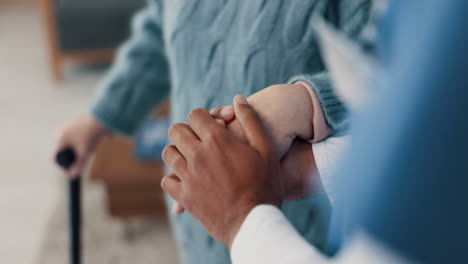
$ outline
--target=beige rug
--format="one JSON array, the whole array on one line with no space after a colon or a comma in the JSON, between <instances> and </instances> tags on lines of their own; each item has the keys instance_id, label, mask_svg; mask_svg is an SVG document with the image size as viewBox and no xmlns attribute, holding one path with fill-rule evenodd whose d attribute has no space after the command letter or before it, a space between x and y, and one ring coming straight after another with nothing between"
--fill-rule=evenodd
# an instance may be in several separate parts
<instances>
[{"instance_id":1,"label":"beige rug","mask_svg":"<svg viewBox=\"0 0 468 264\"><path fill-rule=\"evenodd\" d=\"M84 220L82 229L83 233L83 264L93 263L104 264L116 264L123 263L127 264L160 263L166 264L177 263L177 255L175 246L168 223L165 218L149 221L136 220L129 222L124 222L109 218L106 213L104 193L100 185L87 183L83 191L83 208ZM37 264L68 264L68 238L67 213L67 202L64 192L58 206L52 214L41 250ZM62 190L66 190L66 185L64 181Z\"/></svg>"}]
</instances>

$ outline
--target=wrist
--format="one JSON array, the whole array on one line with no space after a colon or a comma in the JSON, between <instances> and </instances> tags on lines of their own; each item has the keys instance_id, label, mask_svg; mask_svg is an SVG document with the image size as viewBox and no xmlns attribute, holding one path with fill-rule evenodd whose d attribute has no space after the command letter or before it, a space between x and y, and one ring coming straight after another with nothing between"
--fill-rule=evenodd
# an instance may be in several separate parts
<instances>
[{"instance_id":1,"label":"wrist","mask_svg":"<svg viewBox=\"0 0 468 264\"><path fill-rule=\"evenodd\" d=\"M96 119L94 117L90 116L88 116L87 119L88 125L91 129L91 130L96 137L99 137L109 133L111 132L102 124Z\"/></svg>"},{"instance_id":2,"label":"wrist","mask_svg":"<svg viewBox=\"0 0 468 264\"><path fill-rule=\"evenodd\" d=\"M294 104L291 105L292 110L292 125L291 123L289 134L293 136L293 139L297 137L301 139L306 140L313 138L314 136L313 117L314 119L314 108L313 101L310 95L308 87L303 83L299 82L291 85L295 86L294 87L294 92L296 100L294 100Z\"/></svg>"},{"instance_id":3,"label":"wrist","mask_svg":"<svg viewBox=\"0 0 468 264\"><path fill-rule=\"evenodd\" d=\"M280 84L268 87L252 95L248 99L249 103L257 112L269 132L278 151L279 156L283 156L290 147L291 143L296 137L307 140L313 137L313 105L306 87L299 84Z\"/></svg>"},{"instance_id":4,"label":"wrist","mask_svg":"<svg viewBox=\"0 0 468 264\"><path fill-rule=\"evenodd\" d=\"M110 132L108 129L92 116L88 116L86 121L87 123L88 145L90 151L93 151L94 149L103 137L110 134Z\"/></svg>"},{"instance_id":5,"label":"wrist","mask_svg":"<svg viewBox=\"0 0 468 264\"><path fill-rule=\"evenodd\" d=\"M228 232L227 232L225 241L227 246L229 250L232 248L232 244L235 238L239 231L241 226L250 212L257 205L249 205L251 206L247 206L240 210L235 210L231 211L236 215L230 217L231 220L227 222L227 228Z\"/></svg>"},{"instance_id":6,"label":"wrist","mask_svg":"<svg viewBox=\"0 0 468 264\"><path fill-rule=\"evenodd\" d=\"M309 83L303 81L299 81L295 83L298 84L303 85L306 89L309 95L309 99L311 100L311 104L313 108L313 115L311 119L312 126L313 132L313 137L309 138L300 138L302 139L311 140L311 143L315 143L327 137L331 132L331 131L325 119L324 113L320 102L314 89Z\"/></svg>"}]
</instances>

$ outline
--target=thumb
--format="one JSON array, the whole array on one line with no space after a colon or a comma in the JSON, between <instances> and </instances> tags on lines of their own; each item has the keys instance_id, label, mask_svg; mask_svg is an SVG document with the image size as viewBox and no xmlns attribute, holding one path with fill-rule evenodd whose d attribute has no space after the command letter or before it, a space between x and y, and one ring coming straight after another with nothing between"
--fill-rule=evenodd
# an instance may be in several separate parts
<instances>
[{"instance_id":1,"label":"thumb","mask_svg":"<svg viewBox=\"0 0 468 264\"><path fill-rule=\"evenodd\" d=\"M240 95L236 95L234 99L234 109L236 118L239 122L250 145L262 154L265 155L269 154L272 150L272 144L268 134L265 130L263 126L262 121L259 116L257 112L249 105L245 97Z\"/></svg>"},{"instance_id":2,"label":"thumb","mask_svg":"<svg viewBox=\"0 0 468 264\"><path fill-rule=\"evenodd\" d=\"M235 117L233 106L229 105L225 105L227 106L224 106L210 110L210 113L214 119L215 118L220 119L227 123L230 123Z\"/></svg>"}]
</instances>

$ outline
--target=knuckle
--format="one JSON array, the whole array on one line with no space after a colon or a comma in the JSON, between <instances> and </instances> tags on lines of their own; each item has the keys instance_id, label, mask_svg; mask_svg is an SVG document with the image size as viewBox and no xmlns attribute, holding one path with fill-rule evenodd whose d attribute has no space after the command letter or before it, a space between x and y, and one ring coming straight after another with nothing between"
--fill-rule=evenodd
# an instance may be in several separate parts
<instances>
[{"instance_id":1,"label":"knuckle","mask_svg":"<svg viewBox=\"0 0 468 264\"><path fill-rule=\"evenodd\" d=\"M190 111L187 117L187 119L188 121L193 119L194 116L196 116L197 112L198 109L194 109Z\"/></svg>"},{"instance_id":2,"label":"knuckle","mask_svg":"<svg viewBox=\"0 0 468 264\"><path fill-rule=\"evenodd\" d=\"M221 145L222 145L223 138L222 135L219 135L221 134L216 132L218 131L213 131L214 129L213 130L207 133L206 136L205 141L207 145L210 149L213 149Z\"/></svg>"},{"instance_id":3,"label":"knuckle","mask_svg":"<svg viewBox=\"0 0 468 264\"><path fill-rule=\"evenodd\" d=\"M207 112L207 110L202 108L197 108L190 111L190 113L188 115L187 120L191 120L191 119L195 118L195 117Z\"/></svg>"},{"instance_id":4,"label":"knuckle","mask_svg":"<svg viewBox=\"0 0 468 264\"><path fill-rule=\"evenodd\" d=\"M169 129L168 130L168 136L171 138L175 137L177 135L178 131L179 131L185 126L181 123L176 123L172 125L171 125Z\"/></svg>"},{"instance_id":5,"label":"knuckle","mask_svg":"<svg viewBox=\"0 0 468 264\"><path fill-rule=\"evenodd\" d=\"M166 193L170 195L172 198L173 193L171 192L172 190L169 185L168 180L169 182L169 176L170 175L166 176L161 180L160 186L161 184L161 189Z\"/></svg>"},{"instance_id":6,"label":"knuckle","mask_svg":"<svg viewBox=\"0 0 468 264\"><path fill-rule=\"evenodd\" d=\"M168 136L171 137L173 135L175 127L173 127L177 124L174 124L170 126L168 130Z\"/></svg>"},{"instance_id":7,"label":"knuckle","mask_svg":"<svg viewBox=\"0 0 468 264\"><path fill-rule=\"evenodd\" d=\"M169 146L168 146L163 150L162 154L162 158L165 164L175 170L180 170L184 168L185 168L185 158L178 154L173 145Z\"/></svg>"},{"instance_id":8,"label":"knuckle","mask_svg":"<svg viewBox=\"0 0 468 264\"><path fill-rule=\"evenodd\" d=\"M166 182L165 184L166 178L168 176L164 177L163 178L160 183L161 188L165 193L166 191Z\"/></svg>"},{"instance_id":9,"label":"knuckle","mask_svg":"<svg viewBox=\"0 0 468 264\"><path fill-rule=\"evenodd\" d=\"M173 146L166 146L163 150L162 155L161 153L162 160L166 163L167 163L170 150L170 148Z\"/></svg>"}]
</instances>

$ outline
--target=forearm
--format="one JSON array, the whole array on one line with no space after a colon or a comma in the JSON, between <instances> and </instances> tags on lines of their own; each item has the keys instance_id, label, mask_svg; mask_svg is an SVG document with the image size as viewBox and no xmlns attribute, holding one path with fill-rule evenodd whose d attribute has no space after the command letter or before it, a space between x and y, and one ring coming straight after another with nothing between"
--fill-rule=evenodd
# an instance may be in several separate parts
<instances>
[{"instance_id":1,"label":"forearm","mask_svg":"<svg viewBox=\"0 0 468 264\"><path fill-rule=\"evenodd\" d=\"M303 85L307 89L313 108L313 120L311 121L313 125L313 137L307 140L312 143L318 142L324 139L330 135L332 131L327 123L324 112L321 105L320 101L313 87L307 83L299 81L295 84ZM308 119L304 121L309 121Z\"/></svg>"},{"instance_id":2,"label":"forearm","mask_svg":"<svg viewBox=\"0 0 468 264\"><path fill-rule=\"evenodd\" d=\"M309 88L309 97L313 99L315 114L320 114L321 116L322 127L317 126L318 131L315 132L316 136L312 139L314 143L322 140L331 134L344 128L348 123L348 111L346 107L342 102L336 93L333 87L328 72L321 72L323 73L298 75L292 78L287 82L292 83L300 83ZM319 121L316 117L315 122Z\"/></svg>"},{"instance_id":3,"label":"forearm","mask_svg":"<svg viewBox=\"0 0 468 264\"><path fill-rule=\"evenodd\" d=\"M318 143L312 144L299 140L295 140L289 151L281 161L281 169L286 181L285 196L287 200L299 199L308 196L320 194L326 192L331 202L334 203L336 191L332 178L342 157L342 154L349 144L351 137L349 136L330 137L325 140Z\"/></svg>"},{"instance_id":4,"label":"forearm","mask_svg":"<svg viewBox=\"0 0 468 264\"><path fill-rule=\"evenodd\" d=\"M105 79L101 82L99 93L93 104L91 112L94 117L110 130L130 135L134 132L140 123L153 108L167 96L170 84L168 64L165 56L162 36L161 19L160 9L156 1L151 1L149 6L143 10L134 18L132 26L132 37L120 49L115 63Z\"/></svg>"},{"instance_id":5,"label":"forearm","mask_svg":"<svg viewBox=\"0 0 468 264\"><path fill-rule=\"evenodd\" d=\"M267 129L270 133L273 140L281 157L288 151L292 143L295 138L306 139L312 138L314 133L313 124L313 106L311 98L305 86L297 84L291 85L277 85L271 86L249 97L248 100L251 105L258 113Z\"/></svg>"},{"instance_id":6,"label":"forearm","mask_svg":"<svg viewBox=\"0 0 468 264\"><path fill-rule=\"evenodd\" d=\"M280 163L282 175L285 180L285 200L293 200L324 193L320 175L315 158L314 152L312 150L311 144L305 141L295 140L290 149Z\"/></svg>"}]
</instances>

